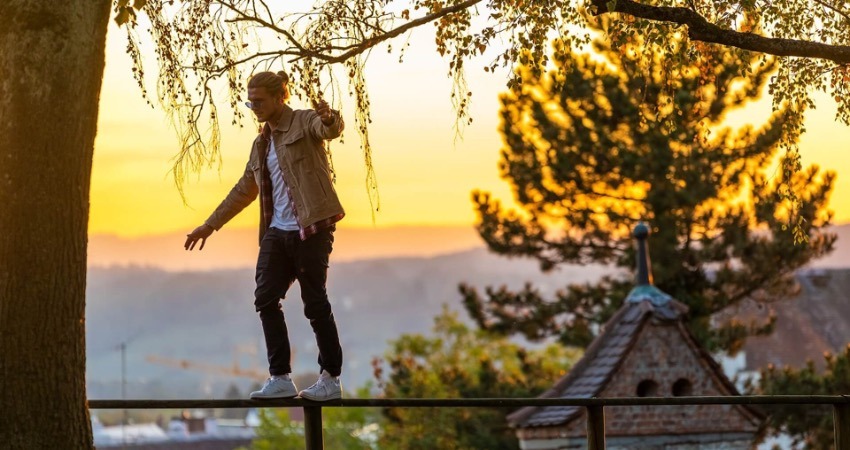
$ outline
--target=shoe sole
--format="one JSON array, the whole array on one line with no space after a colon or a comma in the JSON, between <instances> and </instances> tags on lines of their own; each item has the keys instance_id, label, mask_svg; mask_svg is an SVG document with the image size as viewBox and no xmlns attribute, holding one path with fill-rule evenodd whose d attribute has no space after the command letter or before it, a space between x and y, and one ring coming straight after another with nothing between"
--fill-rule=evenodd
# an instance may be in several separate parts
<instances>
[{"instance_id":1,"label":"shoe sole","mask_svg":"<svg viewBox=\"0 0 850 450\"><path fill-rule=\"evenodd\" d=\"M337 400L342 398L342 395L340 394L335 395L330 397L322 398L306 396L302 393L299 393L300 398L312 401L320 402L324 401Z\"/></svg>"},{"instance_id":2,"label":"shoe sole","mask_svg":"<svg viewBox=\"0 0 850 450\"><path fill-rule=\"evenodd\" d=\"M289 399L296 398L298 394L294 394L290 395L284 395L262 396L250 396L249 399L256 400L280 399Z\"/></svg>"}]
</instances>

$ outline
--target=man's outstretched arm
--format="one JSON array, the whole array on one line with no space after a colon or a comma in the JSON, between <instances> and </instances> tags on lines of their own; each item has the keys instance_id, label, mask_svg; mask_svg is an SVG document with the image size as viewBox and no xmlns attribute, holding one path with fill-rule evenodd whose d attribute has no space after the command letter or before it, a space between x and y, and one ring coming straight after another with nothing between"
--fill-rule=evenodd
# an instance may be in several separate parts
<instances>
[{"instance_id":1,"label":"man's outstretched arm","mask_svg":"<svg viewBox=\"0 0 850 450\"><path fill-rule=\"evenodd\" d=\"M252 169L249 162L246 166L245 171L240 179L217 208L210 216L205 223L188 234L183 247L187 250L193 250L196 245L200 242L199 251L203 249L206 240L213 232L218 230L226 223L245 208L257 197L259 189L254 178Z\"/></svg>"},{"instance_id":2,"label":"man's outstretched arm","mask_svg":"<svg viewBox=\"0 0 850 450\"><path fill-rule=\"evenodd\" d=\"M314 137L320 140L329 140L337 138L341 133L344 128L344 123L341 116L338 111L331 109L325 100L321 100L315 104L315 114L309 120L309 124L310 130Z\"/></svg>"}]
</instances>

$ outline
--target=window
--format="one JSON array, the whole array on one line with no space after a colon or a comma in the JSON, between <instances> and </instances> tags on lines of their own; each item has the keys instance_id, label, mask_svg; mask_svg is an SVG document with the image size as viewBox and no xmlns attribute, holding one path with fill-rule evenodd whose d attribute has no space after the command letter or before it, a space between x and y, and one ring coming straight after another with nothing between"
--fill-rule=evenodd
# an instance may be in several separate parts
<instances>
[{"instance_id":1,"label":"window","mask_svg":"<svg viewBox=\"0 0 850 450\"><path fill-rule=\"evenodd\" d=\"M636 392L637 397L650 397L657 396L658 390L658 383L653 380L649 379L645 379L640 382L637 387Z\"/></svg>"},{"instance_id":2,"label":"window","mask_svg":"<svg viewBox=\"0 0 850 450\"><path fill-rule=\"evenodd\" d=\"M692 395L693 387L691 381L685 378L679 378L672 386L672 395L676 397L683 396L688 396Z\"/></svg>"}]
</instances>

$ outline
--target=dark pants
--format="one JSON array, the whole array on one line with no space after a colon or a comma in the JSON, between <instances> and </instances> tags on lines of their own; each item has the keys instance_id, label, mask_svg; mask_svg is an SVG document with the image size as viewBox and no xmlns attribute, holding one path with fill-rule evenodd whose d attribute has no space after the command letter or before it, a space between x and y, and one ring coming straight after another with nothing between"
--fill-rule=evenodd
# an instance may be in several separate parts
<instances>
[{"instance_id":1,"label":"dark pants","mask_svg":"<svg viewBox=\"0 0 850 450\"><path fill-rule=\"evenodd\" d=\"M326 289L328 263L334 239L332 227L321 231L302 242L297 231L282 231L271 227L265 234L261 242L256 271L255 307L260 316L267 348L270 375L281 375L291 373L291 352L288 332L280 302L294 281L298 280L301 290L305 316L310 320L319 349L318 365L335 377L341 375L342 353L337 329Z\"/></svg>"}]
</instances>

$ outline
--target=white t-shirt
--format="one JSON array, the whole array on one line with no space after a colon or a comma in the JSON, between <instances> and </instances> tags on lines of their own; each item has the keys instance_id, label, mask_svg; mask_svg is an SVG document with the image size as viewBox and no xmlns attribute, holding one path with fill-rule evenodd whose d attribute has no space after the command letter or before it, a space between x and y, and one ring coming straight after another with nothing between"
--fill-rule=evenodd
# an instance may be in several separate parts
<instances>
[{"instance_id":1,"label":"white t-shirt","mask_svg":"<svg viewBox=\"0 0 850 450\"><path fill-rule=\"evenodd\" d=\"M272 195L274 207L274 211L270 226L285 231L296 231L300 229L287 191L287 187L281 173L280 165L275 150L273 138L270 141L270 146L267 157L267 166L269 170L272 186Z\"/></svg>"}]
</instances>

